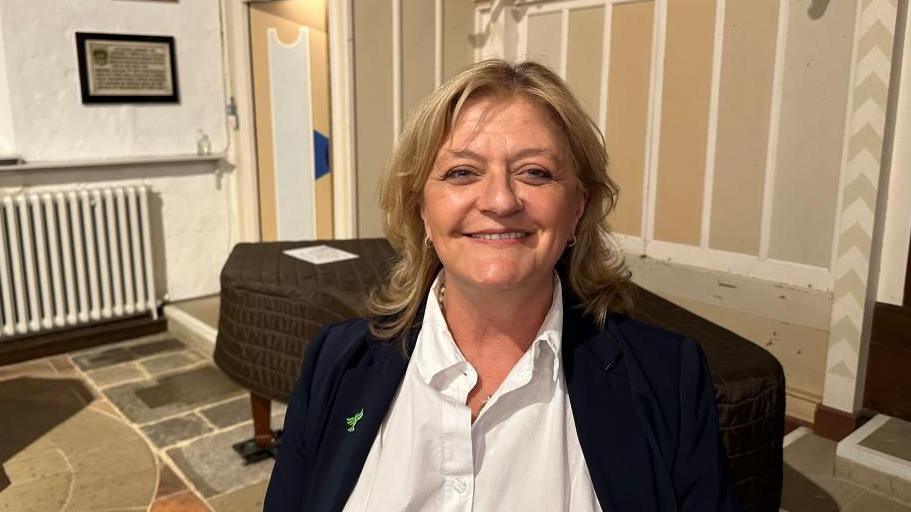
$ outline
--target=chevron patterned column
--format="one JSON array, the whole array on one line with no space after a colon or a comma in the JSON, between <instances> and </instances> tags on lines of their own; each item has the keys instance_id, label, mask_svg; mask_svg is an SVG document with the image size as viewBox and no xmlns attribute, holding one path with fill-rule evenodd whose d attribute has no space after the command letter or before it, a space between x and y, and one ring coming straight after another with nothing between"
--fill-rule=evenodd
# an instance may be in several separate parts
<instances>
[{"instance_id":1,"label":"chevron patterned column","mask_svg":"<svg viewBox=\"0 0 911 512\"><path fill-rule=\"evenodd\" d=\"M856 29L852 94L844 180L842 186L842 198L834 275L833 307L830 321L823 405L847 412L853 412L862 405L862 370L860 357L863 337L873 231L883 143L883 138L897 9L896 0L862 0Z\"/></svg>"}]
</instances>

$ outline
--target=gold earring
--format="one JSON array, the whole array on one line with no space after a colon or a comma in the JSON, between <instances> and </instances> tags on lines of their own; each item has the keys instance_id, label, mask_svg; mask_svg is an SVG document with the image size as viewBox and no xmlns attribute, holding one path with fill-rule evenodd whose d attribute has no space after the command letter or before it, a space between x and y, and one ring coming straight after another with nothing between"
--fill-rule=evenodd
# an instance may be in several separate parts
<instances>
[{"instance_id":1,"label":"gold earring","mask_svg":"<svg viewBox=\"0 0 911 512\"><path fill-rule=\"evenodd\" d=\"M567 247L572 247L576 245L577 239L575 234L573 232L572 237L572 239L567 243Z\"/></svg>"},{"instance_id":2,"label":"gold earring","mask_svg":"<svg viewBox=\"0 0 911 512\"><path fill-rule=\"evenodd\" d=\"M429 235L425 235L423 242L423 244L427 247L433 247L433 244L431 240L430 239Z\"/></svg>"}]
</instances>

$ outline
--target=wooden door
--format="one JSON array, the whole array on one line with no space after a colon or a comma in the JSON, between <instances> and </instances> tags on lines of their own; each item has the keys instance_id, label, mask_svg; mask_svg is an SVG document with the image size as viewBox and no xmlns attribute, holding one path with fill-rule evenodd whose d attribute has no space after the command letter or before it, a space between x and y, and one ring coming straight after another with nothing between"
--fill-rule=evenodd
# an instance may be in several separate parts
<instances>
[{"instance_id":1,"label":"wooden door","mask_svg":"<svg viewBox=\"0 0 911 512\"><path fill-rule=\"evenodd\" d=\"M250 33L260 210L260 224L262 240L299 240L332 238L332 187L329 155L330 111L326 0L285 0L250 5Z\"/></svg>"}]
</instances>

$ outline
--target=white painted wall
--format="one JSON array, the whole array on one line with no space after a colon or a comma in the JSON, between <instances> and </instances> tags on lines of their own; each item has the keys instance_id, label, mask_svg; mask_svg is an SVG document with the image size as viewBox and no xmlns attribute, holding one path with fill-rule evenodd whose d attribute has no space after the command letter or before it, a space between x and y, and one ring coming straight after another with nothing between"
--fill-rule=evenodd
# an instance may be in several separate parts
<instances>
[{"instance_id":1,"label":"white painted wall","mask_svg":"<svg viewBox=\"0 0 911 512\"><path fill-rule=\"evenodd\" d=\"M2 33L0 33L0 157L15 154L15 143L13 130L12 115L6 70L4 47ZM3 12L2 5L0 5L0 30L2 30L3 20Z\"/></svg>"},{"instance_id":2,"label":"white painted wall","mask_svg":"<svg viewBox=\"0 0 911 512\"><path fill-rule=\"evenodd\" d=\"M886 215L880 264L877 298L879 302L901 305L904 291L905 275L911 235L911 16L907 16L904 29L905 36L901 59L902 67L896 113L895 133L886 207Z\"/></svg>"},{"instance_id":3,"label":"white painted wall","mask_svg":"<svg viewBox=\"0 0 911 512\"><path fill-rule=\"evenodd\" d=\"M153 197L150 207L157 294L160 299L174 301L218 293L221 269L237 237L235 172L219 173L216 160L156 161L145 157L195 154L197 128L209 133L214 154L226 150L225 83L219 5L219 0L142 1L122 0L0 0L0 154L17 153L30 162L57 162L53 168L0 169L0 196L28 188L93 187L129 183L149 184ZM75 44L75 31L171 35L175 36L180 104L81 105ZM74 162L126 158L135 162L115 165L78 165Z\"/></svg>"},{"instance_id":4,"label":"white painted wall","mask_svg":"<svg viewBox=\"0 0 911 512\"><path fill-rule=\"evenodd\" d=\"M223 151L226 145L225 101L218 0L183 0L176 2L89 0L48 1L20 0L1 0L0 5L0 33L5 60L0 76L0 84L5 71L15 144L14 152L29 161L54 161L195 153L197 128L208 132L214 152ZM175 37L180 104L81 105L75 38L75 31L170 35ZM0 120L0 154L11 140ZM3 89L0 85L0 118L3 118Z\"/></svg>"}]
</instances>

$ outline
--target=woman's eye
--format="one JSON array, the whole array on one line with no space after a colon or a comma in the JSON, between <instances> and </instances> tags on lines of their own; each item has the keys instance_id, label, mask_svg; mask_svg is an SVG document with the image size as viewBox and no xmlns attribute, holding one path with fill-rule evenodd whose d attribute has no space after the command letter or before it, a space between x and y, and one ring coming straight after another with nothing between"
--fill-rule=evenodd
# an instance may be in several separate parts
<instances>
[{"instance_id":1,"label":"woman's eye","mask_svg":"<svg viewBox=\"0 0 911 512\"><path fill-rule=\"evenodd\" d=\"M443 180L457 180L464 179L472 177L474 173L471 169L465 168L456 168L447 172L444 176Z\"/></svg>"},{"instance_id":2,"label":"woman's eye","mask_svg":"<svg viewBox=\"0 0 911 512\"><path fill-rule=\"evenodd\" d=\"M523 175L535 181L541 182L550 180L552 178L552 174L548 171L544 169L540 168L535 168L527 168L522 171Z\"/></svg>"}]
</instances>

